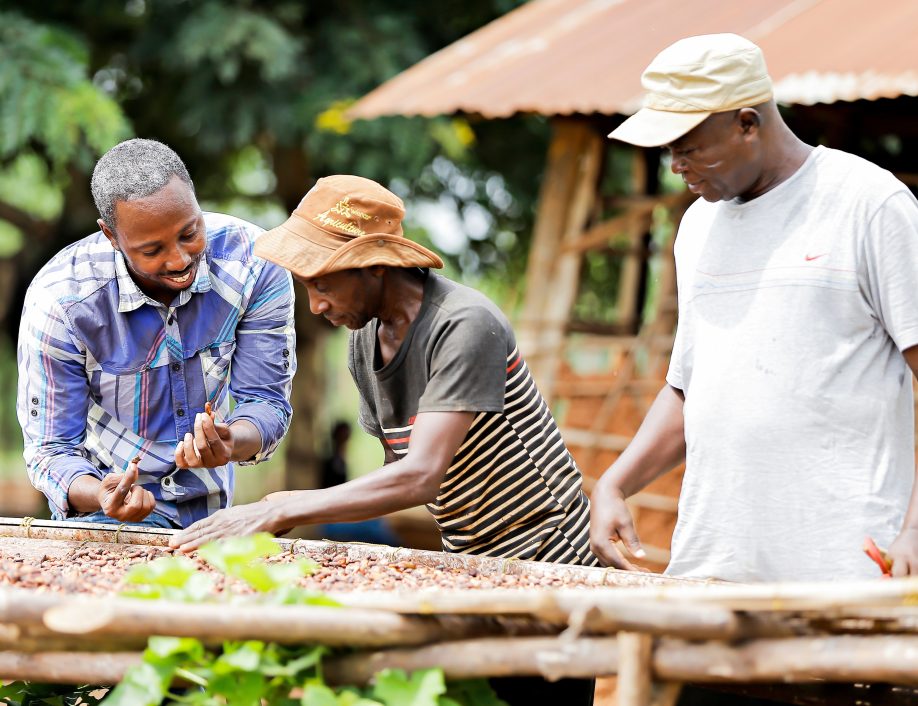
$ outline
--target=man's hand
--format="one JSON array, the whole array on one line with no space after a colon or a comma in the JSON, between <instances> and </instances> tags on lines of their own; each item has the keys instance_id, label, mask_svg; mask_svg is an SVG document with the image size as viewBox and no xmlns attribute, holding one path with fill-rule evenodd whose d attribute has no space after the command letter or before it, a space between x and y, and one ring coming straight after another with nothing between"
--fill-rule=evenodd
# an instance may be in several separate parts
<instances>
[{"instance_id":1,"label":"man's hand","mask_svg":"<svg viewBox=\"0 0 918 706\"><path fill-rule=\"evenodd\" d=\"M598 483L591 496L590 542L592 551L600 560L603 565L628 570L643 570L630 563L613 543L621 540L634 558L642 558L646 556L635 530L632 516L625 502L624 495L617 489L606 489Z\"/></svg>"},{"instance_id":2,"label":"man's hand","mask_svg":"<svg viewBox=\"0 0 918 706\"><path fill-rule=\"evenodd\" d=\"M180 441L175 450L175 463L178 468L215 468L229 463L232 459L234 448L234 439L232 431L228 425L216 422L211 413L204 412L196 414L194 428L194 433L186 433L184 439Z\"/></svg>"},{"instance_id":3,"label":"man's hand","mask_svg":"<svg viewBox=\"0 0 918 706\"><path fill-rule=\"evenodd\" d=\"M902 529L902 531L890 546L887 552L887 557L892 563L892 577L901 577L918 575L918 528Z\"/></svg>"},{"instance_id":4,"label":"man's hand","mask_svg":"<svg viewBox=\"0 0 918 706\"><path fill-rule=\"evenodd\" d=\"M209 542L226 537L246 536L265 531L276 534L289 528L280 526L277 508L279 501L275 500L267 503L259 502L236 506L219 511L212 515L195 523L170 538L170 547L188 553ZM273 506L266 509L265 504Z\"/></svg>"},{"instance_id":5,"label":"man's hand","mask_svg":"<svg viewBox=\"0 0 918 706\"><path fill-rule=\"evenodd\" d=\"M107 516L122 522L139 522L149 515L155 507L156 501L152 493L141 486L135 484L137 480L139 471L139 456L130 462L125 473L109 473L102 479L98 495L100 507Z\"/></svg>"}]
</instances>

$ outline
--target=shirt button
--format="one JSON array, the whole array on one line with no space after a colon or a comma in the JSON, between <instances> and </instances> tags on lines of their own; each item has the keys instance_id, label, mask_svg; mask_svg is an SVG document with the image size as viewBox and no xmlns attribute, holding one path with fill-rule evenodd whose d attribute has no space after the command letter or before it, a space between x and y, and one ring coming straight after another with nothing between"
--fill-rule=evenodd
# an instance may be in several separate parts
<instances>
[{"instance_id":1,"label":"shirt button","mask_svg":"<svg viewBox=\"0 0 918 706\"><path fill-rule=\"evenodd\" d=\"M180 364L176 362L171 365L171 369L175 372L177 372L181 369L181 365Z\"/></svg>"},{"instance_id":2,"label":"shirt button","mask_svg":"<svg viewBox=\"0 0 918 706\"><path fill-rule=\"evenodd\" d=\"M167 318L167 323L168 325L172 325L174 322L174 316L170 314Z\"/></svg>"},{"instance_id":3,"label":"shirt button","mask_svg":"<svg viewBox=\"0 0 918 706\"><path fill-rule=\"evenodd\" d=\"M286 369L290 368L289 367L289 362L285 360L284 362L283 360L283 367Z\"/></svg>"},{"instance_id":4,"label":"shirt button","mask_svg":"<svg viewBox=\"0 0 918 706\"><path fill-rule=\"evenodd\" d=\"M31 416L36 417L38 416L38 414L37 410L33 410L35 409L31 410Z\"/></svg>"},{"instance_id":5,"label":"shirt button","mask_svg":"<svg viewBox=\"0 0 918 706\"><path fill-rule=\"evenodd\" d=\"M39 404L39 399L36 395L31 398L31 402L34 406L35 405Z\"/></svg>"},{"instance_id":6,"label":"shirt button","mask_svg":"<svg viewBox=\"0 0 918 706\"><path fill-rule=\"evenodd\" d=\"M285 357L289 357L290 353L289 349L285 349L287 348L283 349L282 355Z\"/></svg>"},{"instance_id":7,"label":"shirt button","mask_svg":"<svg viewBox=\"0 0 918 706\"><path fill-rule=\"evenodd\" d=\"M176 413L178 417L182 417L186 414L185 413L184 409L179 408L176 412Z\"/></svg>"}]
</instances>

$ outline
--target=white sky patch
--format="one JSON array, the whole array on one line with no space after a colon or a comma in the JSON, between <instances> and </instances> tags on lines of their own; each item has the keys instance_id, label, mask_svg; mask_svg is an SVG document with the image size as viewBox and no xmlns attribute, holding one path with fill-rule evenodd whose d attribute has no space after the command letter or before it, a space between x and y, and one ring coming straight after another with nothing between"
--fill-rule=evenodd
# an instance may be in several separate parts
<instances>
[{"instance_id":1,"label":"white sky patch","mask_svg":"<svg viewBox=\"0 0 918 706\"><path fill-rule=\"evenodd\" d=\"M427 231L434 245L445 253L455 255L466 249L468 239L462 217L450 201L435 201L428 199L420 199L413 202L408 206L406 220L410 223L418 225Z\"/></svg>"}]
</instances>

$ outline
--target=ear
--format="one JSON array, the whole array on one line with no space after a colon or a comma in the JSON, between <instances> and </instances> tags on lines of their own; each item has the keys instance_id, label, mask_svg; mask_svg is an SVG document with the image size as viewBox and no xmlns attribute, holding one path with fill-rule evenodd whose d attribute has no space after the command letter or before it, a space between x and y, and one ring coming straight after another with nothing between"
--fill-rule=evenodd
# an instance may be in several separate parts
<instances>
[{"instance_id":1,"label":"ear","mask_svg":"<svg viewBox=\"0 0 918 706\"><path fill-rule=\"evenodd\" d=\"M109 241L112 246L116 251L121 251L115 234L101 218L97 220L97 224Z\"/></svg>"},{"instance_id":2,"label":"ear","mask_svg":"<svg viewBox=\"0 0 918 706\"><path fill-rule=\"evenodd\" d=\"M743 108L738 111L737 119L741 130L744 137L750 137L758 134L762 122L762 117L758 110L754 108Z\"/></svg>"}]
</instances>

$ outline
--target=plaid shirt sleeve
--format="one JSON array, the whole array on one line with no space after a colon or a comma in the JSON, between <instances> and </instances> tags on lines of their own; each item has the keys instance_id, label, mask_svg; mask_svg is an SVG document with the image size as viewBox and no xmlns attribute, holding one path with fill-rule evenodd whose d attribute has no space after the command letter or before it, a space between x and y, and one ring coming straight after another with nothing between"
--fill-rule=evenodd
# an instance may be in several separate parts
<instances>
[{"instance_id":1,"label":"plaid shirt sleeve","mask_svg":"<svg viewBox=\"0 0 918 706\"><path fill-rule=\"evenodd\" d=\"M45 494L56 513L66 515L68 511L68 493L71 483L82 474L102 479L102 472L87 459L83 446L86 432L86 418L89 401L89 384L85 368L86 353L84 348L76 342L60 304L49 296L42 287L32 286L27 294L20 326L18 353L18 370L19 374L17 412L24 437L24 455L30 479L34 487Z\"/></svg>"},{"instance_id":2,"label":"plaid shirt sleeve","mask_svg":"<svg viewBox=\"0 0 918 706\"><path fill-rule=\"evenodd\" d=\"M236 407L227 419L227 424L240 418L249 421L258 429L262 440L262 449L254 458L240 462L240 465L252 465L270 458L288 429L292 412L289 400L293 378L296 368L294 316L294 293L290 273L271 263L266 263L259 275L248 306L236 329L237 346L233 356L229 390L236 401Z\"/></svg>"}]
</instances>

